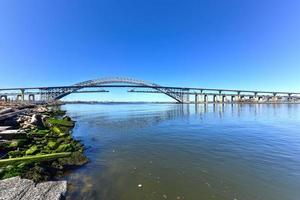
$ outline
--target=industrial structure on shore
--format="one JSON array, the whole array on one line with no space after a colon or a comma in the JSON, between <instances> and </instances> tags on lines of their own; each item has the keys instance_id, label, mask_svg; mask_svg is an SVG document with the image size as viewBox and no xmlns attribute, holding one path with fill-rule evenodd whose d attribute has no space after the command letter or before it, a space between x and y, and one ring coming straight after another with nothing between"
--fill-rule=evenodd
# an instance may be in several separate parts
<instances>
[{"instance_id":1,"label":"industrial structure on shore","mask_svg":"<svg viewBox=\"0 0 300 200\"><path fill-rule=\"evenodd\" d=\"M112 88L130 88L127 92L144 93L161 93L170 97L179 103L244 103L242 102L251 103L295 103L300 102L300 93L294 92L258 91L245 90L223 89L198 88L186 87L174 87L164 86L139 80L128 78L115 77L113 78L105 78L81 82L77 84L69 86L38 87L10 88L0 88L0 101L43 101L49 102L58 100L72 93L93 93L110 92L103 89Z\"/></svg>"}]
</instances>

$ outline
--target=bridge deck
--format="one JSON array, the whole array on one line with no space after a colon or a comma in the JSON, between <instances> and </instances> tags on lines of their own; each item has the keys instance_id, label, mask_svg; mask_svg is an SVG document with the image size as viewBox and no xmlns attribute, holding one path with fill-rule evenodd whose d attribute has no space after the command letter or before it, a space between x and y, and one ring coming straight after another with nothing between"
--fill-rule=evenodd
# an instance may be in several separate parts
<instances>
[{"instance_id":1,"label":"bridge deck","mask_svg":"<svg viewBox=\"0 0 300 200\"><path fill-rule=\"evenodd\" d=\"M201 93L206 91L225 92L234 92L239 93L237 92L244 93L258 93L263 94L261 93L270 94L283 94L296 95L300 95L300 92L294 92L274 91L253 90L246 90L230 89L210 88L205 88L185 87L180 87L160 86L134 85L114 84L103 85L105 84L101 85L79 86L63 86L43 87L30 87L10 88L0 88L0 91L24 90L40 90L61 89L67 89L94 88L112 88L116 87L123 88L144 88L163 89L184 90L194 90L198 92L196 93Z\"/></svg>"}]
</instances>

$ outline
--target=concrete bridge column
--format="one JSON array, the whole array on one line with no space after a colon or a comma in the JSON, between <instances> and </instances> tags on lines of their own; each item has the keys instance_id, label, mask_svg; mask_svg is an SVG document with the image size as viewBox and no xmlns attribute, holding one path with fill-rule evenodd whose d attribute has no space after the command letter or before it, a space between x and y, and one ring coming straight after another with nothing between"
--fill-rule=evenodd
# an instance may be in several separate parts
<instances>
[{"instance_id":1,"label":"concrete bridge column","mask_svg":"<svg viewBox=\"0 0 300 200\"><path fill-rule=\"evenodd\" d=\"M35 95L33 94L29 94L28 99L29 97L29 101L35 101Z\"/></svg>"},{"instance_id":2,"label":"concrete bridge column","mask_svg":"<svg viewBox=\"0 0 300 200\"><path fill-rule=\"evenodd\" d=\"M288 94L287 101L290 102L292 100L291 95L292 94Z\"/></svg>"},{"instance_id":3,"label":"concrete bridge column","mask_svg":"<svg viewBox=\"0 0 300 200\"><path fill-rule=\"evenodd\" d=\"M7 100L7 95L1 95L0 98L1 101L4 97L4 101L7 102L8 98Z\"/></svg>"},{"instance_id":4,"label":"concrete bridge column","mask_svg":"<svg viewBox=\"0 0 300 200\"><path fill-rule=\"evenodd\" d=\"M258 102L261 102L263 98L262 96L258 96L257 99L258 97Z\"/></svg>"},{"instance_id":5,"label":"concrete bridge column","mask_svg":"<svg viewBox=\"0 0 300 200\"><path fill-rule=\"evenodd\" d=\"M277 102L278 101L278 97L276 96L274 96L271 98L272 102Z\"/></svg>"},{"instance_id":6,"label":"concrete bridge column","mask_svg":"<svg viewBox=\"0 0 300 200\"><path fill-rule=\"evenodd\" d=\"M278 100L277 94L275 93L274 93L272 98L272 102L277 102Z\"/></svg>"},{"instance_id":7,"label":"concrete bridge column","mask_svg":"<svg viewBox=\"0 0 300 200\"><path fill-rule=\"evenodd\" d=\"M246 96L241 95L239 98L239 101L244 101L245 97Z\"/></svg>"},{"instance_id":8,"label":"concrete bridge column","mask_svg":"<svg viewBox=\"0 0 300 200\"><path fill-rule=\"evenodd\" d=\"M202 94L198 94L198 102L203 103L204 102L204 98L205 98L203 94L201 93Z\"/></svg>"},{"instance_id":9,"label":"concrete bridge column","mask_svg":"<svg viewBox=\"0 0 300 200\"><path fill-rule=\"evenodd\" d=\"M259 97L258 96L254 96L253 99L254 102L258 102L259 101Z\"/></svg>"},{"instance_id":10,"label":"concrete bridge column","mask_svg":"<svg viewBox=\"0 0 300 200\"><path fill-rule=\"evenodd\" d=\"M201 94L195 94L195 102L200 103L206 102L205 101L205 95L204 95L200 93Z\"/></svg>"},{"instance_id":11,"label":"concrete bridge column","mask_svg":"<svg viewBox=\"0 0 300 200\"><path fill-rule=\"evenodd\" d=\"M239 102L240 101L240 97L241 96L237 95L233 98L235 98L235 102Z\"/></svg>"},{"instance_id":12,"label":"concrete bridge column","mask_svg":"<svg viewBox=\"0 0 300 200\"><path fill-rule=\"evenodd\" d=\"M194 103L197 104L198 102L198 94L196 92L195 97Z\"/></svg>"},{"instance_id":13,"label":"concrete bridge column","mask_svg":"<svg viewBox=\"0 0 300 200\"><path fill-rule=\"evenodd\" d=\"M255 92L253 97L253 101L256 102L260 101L259 100L258 95L257 97L257 92Z\"/></svg>"},{"instance_id":14,"label":"concrete bridge column","mask_svg":"<svg viewBox=\"0 0 300 200\"><path fill-rule=\"evenodd\" d=\"M235 97L235 101L238 102L242 99L241 98L240 93L242 92L238 91L236 96Z\"/></svg>"},{"instance_id":15,"label":"concrete bridge column","mask_svg":"<svg viewBox=\"0 0 300 200\"><path fill-rule=\"evenodd\" d=\"M217 101L217 95L213 95L213 103L216 103Z\"/></svg>"},{"instance_id":16,"label":"concrete bridge column","mask_svg":"<svg viewBox=\"0 0 300 200\"><path fill-rule=\"evenodd\" d=\"M221 99L223 103L226 101L226 95L222 95L222 99Z\"/></svg>"},{"instance_id":17,"label":"concrete bridge column","mask_svg":"<svg viewBox=\"0 0 300 200\"><path fill-rule=\"evenodd\" d=\"M249 96L249 100L252 101L253 101L254 97L253 96Z\"/></svg>"},{"instance_id":18,"label":"concrete bridge column","mask_svg":"<svg viewBox=\"0 0 300 200\"><path fill-rule=\"evenodd\" d=\"M218 97L218 101L219 103L223 103L225 100L225 96L223 95L219 95Z\"/></svg>"},{"instance_id":19,"label":"concrete bridge column","mask_svg":"<svg viewBox=\"0 0 300 200\"><path fill-rule=\"evenodd\" d=\"M22 100L22 95L20 94L19 93L16 97L16 101L18 101Z\"/></svg>"},{"instance_id":20,"label":"concrete bridge column","mask_svg":"<svg viewBox=\"0 0 300 200\"><path fill-rule=\"evenodd\" d=\"M267 98L267 102L270 102L272 99L272 97L270 96L265 97Z\"/></svg>"},{"instance_id":21,"label":"concrete bridge column","mask_svg":"<svg viewBox=\"0 0 300 200\"><path fill-rule=\"evenodd\" d=\"M24 101L25 99L25 90L23 89L21 89L21 100Z\"/></svg>"},{"instance_id":22,"label":"concrete bridge column","mask_svg":"<svg viewBox=\"0 0 300 200\"><path fill-rule=\"evenodd\" d=\"M219 103L222 103L223 102L223 98L222 91L219 91L219 94L218 99Z\"/></svg>"},{"instance_id":23,"label":"concrete bridge column","mask_svg":"<svg viewBox=\"0 0 300 200\"><path fill-rule=\"evenodd\" d=\"M231 96L231 102L234 102L235 100L235 96Z\"/></svg>"},{"instance_id":24,"label":"concrete bridge column","mask_svg":"<svg viewBox=\"0 0 300 200\"><path fill-rule=\"evenodd\" d=\"M205 95L204 93L203 98L204 103L207 103L208 101L208 97L206 93Z\"/></svg>"}]
</instances>

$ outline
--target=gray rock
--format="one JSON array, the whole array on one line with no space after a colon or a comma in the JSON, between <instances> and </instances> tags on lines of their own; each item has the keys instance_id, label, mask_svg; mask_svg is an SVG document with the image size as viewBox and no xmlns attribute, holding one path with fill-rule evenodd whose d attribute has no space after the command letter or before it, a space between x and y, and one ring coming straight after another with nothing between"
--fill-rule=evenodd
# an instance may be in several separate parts
<instances>
[{"instance_id":1,"label":"gray rock","mask_svg":"<svg viewBox=\"0 0 300 200\"><path fill-rule=\"evenodd\" d=\"M47 128L47 121L49 118L50 117L46 115L42 115L41 120L42 118L42 122L45 128L46 126Z\"/></svg>"},{"instance_id":2,"label":"gray rock","mask_svg":"<svg viewBox=\"0 0 300 200\"><path fill-rule=\"evenodd\" d=\"M17 121L19 123L24 123L26 121L30 121L31 119L31 117L26 115L19 115Z\"/></svg>"},{"instance_id":3,"label":"gray rock","mask_svg":"<svg viewBox=\"0 0 300 200\"><path fill-rule=\"evenodd\" d=\"M44 127L43 120L42 119L42 115L38 114L34 114L31 118L30 124L33 125L37 126L38 127Z\"/></svg>"},{"instance_id":4,"label":"gray rock","mask_svg":"<svg viewBox=\"0 0 300 200\"><path fill-rule=\"evenodd\" d=\"M46 107L40 106L35 109L34 110L35 112L42 113L49 111L48 110Z\"/></svg>"},{"instance_id":5,"label":"gray rock","mask_svg":"<svg viewBox=\"0 0 300 200\"><path fill-rule=\"evenodd\" d=\"M71 121L72 120L69 116L65 115L62 117L64 120Z\"/></svg>"},{"instance_id":6,"label":"gray rock","mask_svg":"<svg viewBox=\"0 0 300 200\"><path fill-rule=\"evenodd\" d=\"M22 179L19 177L14 177L12 178L6 179L0 181L0 200L29 200L27 199L34 200L59 200L65 197L67 190L67 182L65 181L52 181L44 182L36 184L32 181L27 179Z\"/></svg>"}]
</instances>

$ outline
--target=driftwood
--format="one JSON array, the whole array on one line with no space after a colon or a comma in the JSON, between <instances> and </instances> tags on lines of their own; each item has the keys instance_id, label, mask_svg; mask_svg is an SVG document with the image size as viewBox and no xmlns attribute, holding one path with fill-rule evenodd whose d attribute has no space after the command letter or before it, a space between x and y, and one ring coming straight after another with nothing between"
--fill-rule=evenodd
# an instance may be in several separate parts
<instances>
[{"instance_id":1,"label":"driftwood","mask_svg":"<svg viewBox=\"0 0 300 200\"><path fill-rule=\"evenodd\" d=\"M26 137L26 132L23 130L19 130L20 129L16 130L5 130L0 132L0 139L8 139L6 140L14 139L18 139Z\"/></svg>"},{"instance_id":2,"label":"driftwood","mask_svg":"<svg viewBox=\"0 0 300 200\"><path fill-rule=\"evenodd\" d=\"M21 114L25 112L29 111L29 109L22 109L24 110L20 110L12 112L11 112L4 114L0 114L0 121L5 120L9 118L13 117L19 114Z\"/></svg>"},{"instance_id":3,"label":"driftwood","mask_svg":"<svg viewBox=\"0 0 300 200\"><path fill-rule=\"evenodd\" d=\"M6 130L7 130L13 127L9 126L0 126L0 132Z\"/></svg>"},{"instance_id":4,"label":"driftwood","mask_svg":"<svg viewBox=\"0 0 300 200\"><path fill-rule=\"evenodd\" d=\"M0 115L4 114L15 111L11 108L5 108L0 110Z\"/></svg>"}]
</instances>

